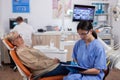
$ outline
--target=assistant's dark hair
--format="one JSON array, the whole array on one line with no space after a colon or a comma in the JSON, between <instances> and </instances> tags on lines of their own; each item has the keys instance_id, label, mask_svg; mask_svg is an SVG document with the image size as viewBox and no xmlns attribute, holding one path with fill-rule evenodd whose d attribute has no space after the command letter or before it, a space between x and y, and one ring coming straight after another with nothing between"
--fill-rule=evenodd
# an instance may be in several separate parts
<instances>
[{"instance_id":1,"label":"assistant's dark hair","mask_svg":"<svg viewBox=\"0 0 120 80\"><path fill-rule=\"evenodd\" d=\"M93 28L92 23L89 21L80 21L77 26L77 30L81 29L82 30L90 31L92 29L94 29ZM92 31L92 35L93 35L95 39L97 39L97 35L95 31L94 30Z\"/></svg>"},{"instance_id":2,"label":"assistant's dark hair","mask_svg":"<svg viewBox=\"0 0 120 80\"><path fill-rule=\"evenodd\" d=\"M23 21L23 18L20 16L16 18L16 21L19 22Z\"/></svg>"}]
</instances>

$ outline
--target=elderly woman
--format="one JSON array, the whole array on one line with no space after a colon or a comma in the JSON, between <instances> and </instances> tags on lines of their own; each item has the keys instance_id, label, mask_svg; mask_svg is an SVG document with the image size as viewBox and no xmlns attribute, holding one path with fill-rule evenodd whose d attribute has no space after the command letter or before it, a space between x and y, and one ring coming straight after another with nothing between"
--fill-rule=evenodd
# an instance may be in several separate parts
<instances>
[{"instance_id":1,"label":"elderly woman","mask_svg":"<svg viewBox=\"0 0 120 80\"><path fill-rule=\"evenodd\" d=\"M16 31L12 31L14 32L11 32L7 35L5 37L6 39L12 43L12 44L16 46L16 51L18 56L23 64L30 69L33 74L35 75L43 73L47 71L47 72L49 72L44 75L43 76L43 77L50 76L60 75L64 75L68 74L68 70L64 67L63 68L60 64L62 63L57 59L58 58L52 59L44 55L43 53L36 49L29 47L24 44L24 40L23 39L20 35L20 33L19 35Z\"/></svg>"}]
</instances>

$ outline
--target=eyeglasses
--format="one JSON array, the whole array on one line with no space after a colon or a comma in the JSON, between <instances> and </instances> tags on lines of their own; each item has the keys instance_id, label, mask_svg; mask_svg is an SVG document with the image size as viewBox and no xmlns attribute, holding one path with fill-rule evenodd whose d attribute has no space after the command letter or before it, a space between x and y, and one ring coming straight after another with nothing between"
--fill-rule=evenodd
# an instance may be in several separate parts
<instances>
[{"instance_id":1,"label":"eyeglasses","mask_svg":"<svg viewBox=\"0 0 120 80\"><path fill-rule=\"evenodd\" d=\"M85 36L86 35L90 32L88 30L86 33L82 33L80 34L79 32L79 35Z\"/></svg>"}]
</instances>

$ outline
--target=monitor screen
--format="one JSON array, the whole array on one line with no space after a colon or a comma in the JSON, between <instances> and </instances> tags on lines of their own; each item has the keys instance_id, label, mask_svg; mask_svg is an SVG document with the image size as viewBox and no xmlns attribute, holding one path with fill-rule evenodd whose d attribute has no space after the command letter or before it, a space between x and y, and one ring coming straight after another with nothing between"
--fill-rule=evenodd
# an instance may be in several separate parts
<instances>
[{"instance_id":1,"label":"monitor screen","mask_svg":"<svg viewBox=\"0 0 120 80\"><path fill-rule=\"evenodd\" d=\"M10 29L12 29L17 25L16 18L11 18L10 17L9 22ZM25 17L24 22L28 23L26 22L28 22L26 18Z\"/></svg>"},{"instance_id":2,"label":"monitor screen","mask_svg":"<svg viewBox=\"0 0 120 80\"><path fill-rule=\"evenodd\" d=\"M81 5L74 5L73 12L73 21L76 21L85 20L93 22L94 18L95 6Z\"/></svg>"}]
</instances>

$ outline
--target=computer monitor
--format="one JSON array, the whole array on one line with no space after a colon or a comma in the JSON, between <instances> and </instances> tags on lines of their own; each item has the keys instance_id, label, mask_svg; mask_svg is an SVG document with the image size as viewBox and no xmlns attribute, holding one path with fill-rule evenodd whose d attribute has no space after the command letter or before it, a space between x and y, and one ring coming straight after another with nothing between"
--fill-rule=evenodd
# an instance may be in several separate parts
<instances>
[{"instance_id":1,"label":"computer monitor","mask_svg":"<svg viewBox=\"0 0 120 80\"><path fill-rule=\"evenodd\" d=\"M11 18L10 17L9 22L10 29L12 29L17 25L16 18ZM24 22L28 23L28 21L25 17Z\"/></svg>"},{"instance_id":2,"label":"computer monitor","mask_svg":"<svg viewBox=\"0 0 120 80\"><path fill-rule=\"evenodd\" d=\"M95 6L87 5L79 5L75 4L73 10L73 21L79 21L84 20L93 22L94 18Z\"/></svg>"}]
</instances>

